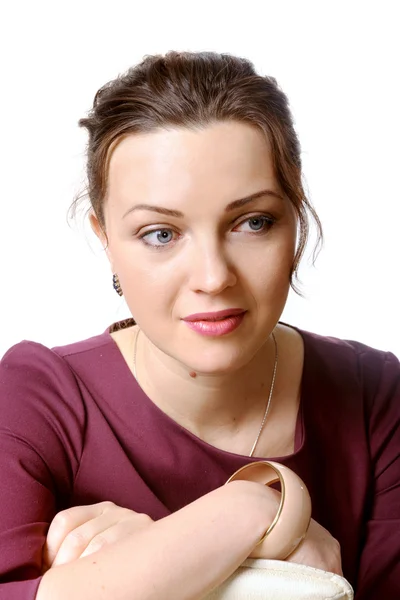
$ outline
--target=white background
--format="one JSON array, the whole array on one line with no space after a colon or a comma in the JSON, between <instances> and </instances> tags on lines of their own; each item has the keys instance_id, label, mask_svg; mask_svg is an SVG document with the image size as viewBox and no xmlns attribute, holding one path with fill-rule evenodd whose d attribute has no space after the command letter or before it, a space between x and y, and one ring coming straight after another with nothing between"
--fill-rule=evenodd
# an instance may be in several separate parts
<instances>
[{"instance_id":1,"label":"white background","mask_svg":"<svg viewBox=\"0 0 400 600\"><path fill-rule=\"evenodd\" d=\"M75 193L82 189L86 137L76 124L90 107L94 94L101 85L141 59L143 55L176 50L216 50L242 55L252 60L260 72L275 76L289 97L303 149L304 171L311 197L325 228L326 243L314 269L305 260L301 273L306 300L291 294L283 320L318 333L353 339L400 354L399 296L400 221L400 144L399 3L395 1L235 1L213 0L149 2L95 1L7 1L0 10L1 193L0 212L0 356L13 344L27 338L52 346L71 342L103 332L110 323L130 314L112 288L110 268L98 243L86 226L67 224L66 213Z\"/></svg>"}]
</instances>

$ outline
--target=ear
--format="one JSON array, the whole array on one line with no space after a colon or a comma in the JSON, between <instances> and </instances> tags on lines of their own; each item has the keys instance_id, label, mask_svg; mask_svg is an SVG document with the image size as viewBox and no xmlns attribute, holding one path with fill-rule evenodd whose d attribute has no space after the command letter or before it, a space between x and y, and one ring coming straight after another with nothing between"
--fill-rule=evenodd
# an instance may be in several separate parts
<instances>
[{"instance_id":1,"label":"ear","mask_svg":"<svg viewBox=\"0 0 400 600\"><path fill-rule=\"evenodd\" d=\"M108 246L108 240L105 231L99 221L96 215L92 209L89 213L89 220L91 227L93 231L100 241L101 245L102 245L111 264L113 269L113 262L111 252Z\"/></svg>"}]
</instances>

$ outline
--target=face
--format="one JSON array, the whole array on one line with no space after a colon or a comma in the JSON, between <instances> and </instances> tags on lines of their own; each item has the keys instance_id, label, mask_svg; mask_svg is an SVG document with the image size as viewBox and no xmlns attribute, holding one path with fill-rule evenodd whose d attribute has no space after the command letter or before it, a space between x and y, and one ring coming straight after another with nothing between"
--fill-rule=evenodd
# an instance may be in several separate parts
<instances>
[{"instance_id":1,"label":"face","mask_svg":"<svg viewBox=\"0 0 400 600\"><path fill-rule=\"evenodd\" d=\"M128 136L114 149L109 166L109 187L104 209L109 258L113 272L117 272L129 310L153 348L164 360L204 374L220 374L232 372L249 362L264 345L282 313L289 289L289 278L296 247L296 217L290 202L285 198L275 178L268 141L259 129L246 124L224 121L201 130L175 129ZM106 241L93 214L92 226L105 245ZM191 317L199 313L209 313L198 317Z\"/></svg>"}]
</instances>

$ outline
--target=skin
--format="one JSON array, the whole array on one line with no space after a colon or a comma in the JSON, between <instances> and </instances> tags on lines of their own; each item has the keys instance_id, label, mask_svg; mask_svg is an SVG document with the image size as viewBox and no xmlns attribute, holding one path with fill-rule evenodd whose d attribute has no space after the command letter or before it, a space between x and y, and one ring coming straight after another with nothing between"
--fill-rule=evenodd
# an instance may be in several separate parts
<instances>
[{"instance_id":1,"label":"skin","mask_svg":"<svg viewBox=\"0 0 400 600\"><path fill-rule=\"evenodd\" d=\"M126 137L115 149L110 160L108 193L104 203L105 232L94 214L90 217L92 227L106 249L112 270L118 274L126 301L141 331L138 341L137 378L144 391L163 411L204 440L228 451L247 455L260 426L271 381L275 353L270 333L274 330L279 346L279 366L272 406L256 456L279 456L292 452L303 362L302 337L294 330L278 323L289 292L289 275L295 251L297 222L293 209L280 190L273 171L269 144L260 131L241 123L219 123L200 130L173 129ZM278 503L277 492L255 482L234 482L213 491L158 522L108 502L82 507L73 507L57 515L50 526L44 550L43 576L37 600L60 598L129 600L133 588L137 598L198 598L223 581L248 556L264 556L257 542L275 517ZM306 538L288 560L341 573L340 546L334 538L313 520ZM230 334L219 338L204 337L190 330L181 318L193 313L213 311L235 307L248 311L240 327ZM132 367L133 345L138 329L133 327L112 334L128 364ZM147 210L130 210L140 204L149 204L184 213L182 218ZM263 190L271 192L227 212L228 204ZM169 540L169 553L165 549L159 539ZM157 562L157 579L150 564Z\"/></svg>"},{"instance_id":2,"label":"skin","mask_svg":"<svg viewBox=\"0 0 400 600\"><path fill-rule=\"evenodd\" d=\"M228 438L233 445L230 451L248 453L259 427L271 381L274 358L274 347L270 335L276 326L285 305L289 289L289 275L295 252L297 223L293 208L280 189L274 173L269 145L262 131L246 124L227 122L212 125L202 130L173 129L126 137L115 149L110 160L108 192L104 207L106 231L102 229L95 215L90 216L92 227L106 249L112 270L118 274L126 302L141 330L137 351L137 371L140 384L149 397L174 419L200 437L222 447ZM215 311L232 307L246 309L246 316L240 327L231 334L219 338L202 336L188 328L182 318L193 313ZM132 365L134 329L118 340L128 363ZM141 204L154 205L183 213L183 217L169 216L143 209L131 210ZM228 205L236 200L251 196L263 190L271 192L227 212ZM276 330L281 339L279 346L283 357L289 335ZM276 395L285 384L281 378L276 383ZM293 393L293 406L296 411L297 394Z\"/></svg>"}]
</instances>

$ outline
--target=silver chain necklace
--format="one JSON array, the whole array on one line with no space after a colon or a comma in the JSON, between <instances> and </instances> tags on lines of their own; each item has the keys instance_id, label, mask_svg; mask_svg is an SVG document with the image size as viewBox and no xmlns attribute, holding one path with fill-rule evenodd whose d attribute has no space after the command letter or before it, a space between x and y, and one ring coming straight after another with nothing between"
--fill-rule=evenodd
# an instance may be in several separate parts
<instances>
[{"instance_id":1,"label":"silver chain necklace","mask_svg":"<svg viewBox=\"0 0 400 600\"><path fill-rule=\"evenodd\" d=\"M274 342L275 348L275 359L272 380L271 386L268 399L264 413L262 422L256 438L251 450L249 457L252 457L264 427L269 412L274 389L276 377L278 362L278 347L277 343L276 338L272 331L272 337ZM134 343L133 360L133 373L136 380L138 380L137 376L136 367L136 363L137 343L140 331L140 329L138 329L136 334Z\"/></svg>"}]
</instances>

